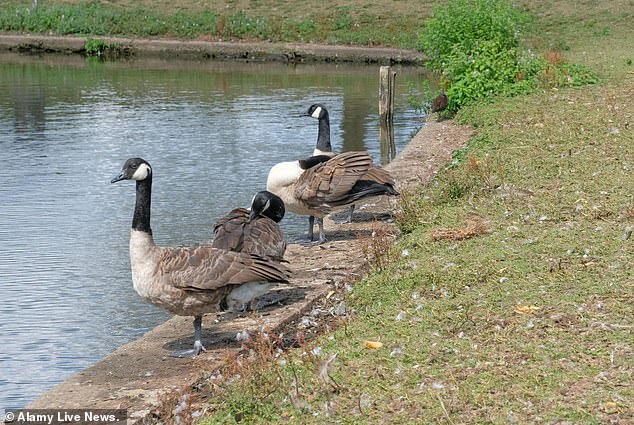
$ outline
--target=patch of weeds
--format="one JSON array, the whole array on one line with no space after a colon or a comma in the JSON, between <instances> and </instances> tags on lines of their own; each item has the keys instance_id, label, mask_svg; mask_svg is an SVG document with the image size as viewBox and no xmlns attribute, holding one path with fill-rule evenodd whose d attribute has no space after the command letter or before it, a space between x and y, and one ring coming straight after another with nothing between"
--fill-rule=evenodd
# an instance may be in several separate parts
<instances>
[{"instance_id":1,"label":"patch of weeds","mask_svg":"<svg viewBox=\"0 0 634 425\"><path fill-rule=\"evenodd\" d=\"M84 48L87 56L91 56L102 57L106 52L106 51L112 47L111 45L103 40L94 38L88 38L85 43Z\"/></svg>"},{"instance_id":2,"label":"patch of weeds","mask_svg":"<svg viewBox=\"0 0 634 425\"><path fill-rule=\"evenodd\" d=\"M401 232L405 233L409 233L418 227L425 219L425 213L426 209L424 204L423 195L417 191L409 191L401 190L398 202L398 206L396 214L396 224Z\"/></svg>"},{"instance_id":3,"label":"patch of weeds","mask_svg":"<svg viewBox=\"0 0 634 425\"><path fill-rule=\"evenodd\" d=\"M316 21L312 18L308 18L299 22L296 24L297 30L301 37L304 38L311 37L316 31L318 26Z\"/></svg>"},{"instance_id":4,"label":"patch of weeds","mask_svg":"<svg viewBox=\"0 0 634 425\"><path fill-rule=\"evenodd\" d=\"M371 237L359 237L358 239L361 247L361 251L370 267L373 271L381 271L387 269L395 260L395 254L393 248L394 241L396 237L390 226L382 222L373 222L371 226Z\"/></svg>"},{"instance_id":5,"label":"patch of weeds","mask_svg":"<svg viewBox=\"0 0 634 425\"><path fill-rule=\"evenodd\" d=\"M346 6L341 6L336 8L336 17L334 23L334 29L337 31L350 31L353 27L354 21L350 13L350 8Z\"/></svg>"},{"instance_id":6,"label":"patch of weeds","mask_svg":"<svg viewBox=\"0 0 634 425\"><path fill-rule=\"evenodd\" d=\"M222 33L225 37L240 38L250 37L259 38L268 38L271 33L271 26L267 19L260 17L250 17L243 9L237 13L228 16L224 22Z\"/></svg>"},{"instance_id":7,"label":"patch of weeds","mask_svg":"<svg viewBox=\"0 0 634 425\"><path fill-rule=\"evenodd\" d=\"M453 164L437 177L444 183L442 191L434 198L436 202L456 201L466 197L472 198L482 193L489 193L498 183L500 179L501 168L493 165L487 161L478 158L468 153L468 150L463 150L458 156L454 158Z\"/></svg>"},{"instance_id":8,"label":"patch of weeds","mask_svg":"<svg viewBox=\"0 0 634 425\"><path fill-rule=\"evenodd\" d=\"M159 394L157 407L151 411L154 418L160 420L161 423L175 423L185 425L190 425L196 422L201 412L195 410L196 395L191 392L189 386L181 388L172 388L164 390Z\"/></svg>"}]
</instances>

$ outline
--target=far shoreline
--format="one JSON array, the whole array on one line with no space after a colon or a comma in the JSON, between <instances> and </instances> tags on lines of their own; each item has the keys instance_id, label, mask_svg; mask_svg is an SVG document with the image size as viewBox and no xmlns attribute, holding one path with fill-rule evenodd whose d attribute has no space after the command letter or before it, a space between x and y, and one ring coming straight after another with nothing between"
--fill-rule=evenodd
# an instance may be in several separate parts
<instances>
[{"instance_id":1,"label":"far shoreline","mask_svg":"<svg viewBox=\"0 0 634 425\"><path fill-rule=\"evenodd\" d=\"M424 54L415 50L380 47L371 47L313 44L256 42L240 42L164 39L124 38L118 37L88 37L41 35L37 34L0 34L0 51L6 51L29 54L49 54L86 55L85 45L88 39L92 38L102 41L110 46L110 55L113 59L150 58L193 60L215 60L253 62L314 63L360 63L390 65L394 64L407 65L423 65Z\"/></svg>"}]
</instances>

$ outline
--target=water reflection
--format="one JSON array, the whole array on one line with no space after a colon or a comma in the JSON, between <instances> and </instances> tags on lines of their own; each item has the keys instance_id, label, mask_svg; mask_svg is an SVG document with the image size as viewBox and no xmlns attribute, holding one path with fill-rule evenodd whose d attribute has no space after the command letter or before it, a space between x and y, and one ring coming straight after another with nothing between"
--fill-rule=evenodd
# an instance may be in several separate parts
<instances>
[{"instance_id":1,"label":"water reflection","mask_svg":"<svg viewBox=\"0 0 634 425\"><path fill-rule=\"evenodd\" d=\"M83 368L166 319L169 315L142 301L131 287L127 245L135 191L130 185L110 186L108 182L129 156L142 156L152 163L155 172L153 198L153 227L158 244L202 243L209 239L213 222L232 207L248 205L253 194L264 187L268 170L273 163L305 156L311 153L317 136L317 123L314 119L297 117L313 102L329 106L333 147L337 151L368 149L378 162L381 158L377 112L378 67L319 65L289 67L281 64L185 63L157 61L138 63L91 63L74 57L38 58L0 54L0 225L0 335L0 406L21 406L72 373ZM406 87L421 80L419 69L399 69L394 133L397 150L407 143L420 124L420 116L405 103ZM286 234L297 235L305 228L305 219L290 215L282 222Z\"/></svg>"}]
</instances>

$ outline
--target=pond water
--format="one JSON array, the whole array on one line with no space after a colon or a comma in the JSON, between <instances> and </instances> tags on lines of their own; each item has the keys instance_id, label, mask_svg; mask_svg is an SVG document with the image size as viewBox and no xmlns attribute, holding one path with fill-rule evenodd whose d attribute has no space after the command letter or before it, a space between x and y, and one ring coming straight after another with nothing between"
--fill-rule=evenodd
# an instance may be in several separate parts
<instances>
[{"instance_id":1,"label":"pond water","mask_svg":"<svg viewBox=\"0 0 634 425\"><path fill-rule=\"evenodd\" d=\"M102 63L75 57L40 57L0 54L0 290L0 408L24 406L46 390L169 318L168 314L143 301L132 289L128 253L128 240L135 194L133 184L110 185L109 180L119 172L125 159L134 155L146 158L154 167L152 226L158 244L188 244L208 242L214 221L234 207L247 206L255 192L264 188L269 167L277 162L309 156L317 137L317 121L300 115L313 103L324 103L330 111L333 146L337 151L368 149L379 163L388 156L379 147L378 104L378 66L253 64L217 62L177 62L157 61ZM398 68L394 131L397 153L421 127L421 115L406 102L408 92L419 90L425 73L419 68ZM290 240L304 232L307 218L288 214L282 225Z\"/></svg>"}]
</instances>

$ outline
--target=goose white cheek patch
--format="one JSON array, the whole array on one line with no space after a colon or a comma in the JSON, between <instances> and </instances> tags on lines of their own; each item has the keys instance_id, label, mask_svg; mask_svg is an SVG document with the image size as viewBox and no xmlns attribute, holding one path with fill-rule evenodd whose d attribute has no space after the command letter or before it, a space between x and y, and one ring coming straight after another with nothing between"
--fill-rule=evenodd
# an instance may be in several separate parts
<instances>
[{"instance_id":1,"label":"goose white cheek patch","mask_svg":"<svg viewBox=\"0 0 634 425\"><path fill-rule=\"evenodd\" d=\"M312 114L311 117L318 119L319 119L322 109L321 107L317 107Z\"/></svg>"},{"instance_id":2,"label":"goose white cheek patch","mask_svg":"<svg viewBox=\"0 0 634 425\"><path fill-rule=\"evenodd\" d=\"M146 164L141 164L138 168L133 175L131 179L134 180L143 180L148 177L151 172L151 171L150 167Z\"/></svg>"}]
</instances>

